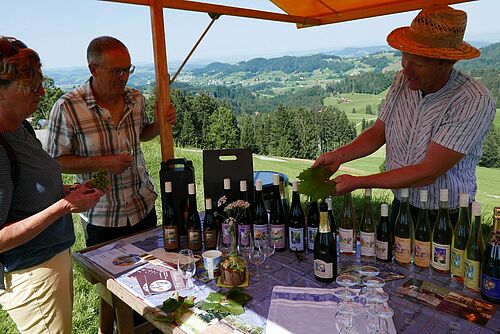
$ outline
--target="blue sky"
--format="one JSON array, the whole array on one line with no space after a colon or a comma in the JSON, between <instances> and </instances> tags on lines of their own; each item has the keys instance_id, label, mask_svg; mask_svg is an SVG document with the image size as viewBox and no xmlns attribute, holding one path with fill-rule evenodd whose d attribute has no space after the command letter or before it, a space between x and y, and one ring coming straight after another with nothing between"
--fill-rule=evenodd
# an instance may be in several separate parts
<instances>
[{"instance_id":1,"label":"blue sky","mask_svg":"<svg viewBox=\"0 0 500 334\"><path fill-rule=\"evenodd\" d=\"M93 0L1 0L0 35L15 36L39 52L45 68L55 68L86 65L85 54L89 40L100 35L111 35L120 39L128 46L134 63L153 62L149 7ZM215 23L192 57L192 63L207 63L213 61L233 62L259 57L274 57L288 54L297 55L350 47L385 45L385 38L392 29L409 24L417 12L412 12L297 30L294 24L223 16ZM179 62L184 58L210 21L207 14L168 9L164 11L167 42L167 57L169 62ZM498 15L500 8L500 0L482 0L452 6L467 11L469 19L465 39L469 41L500 42L500 26ZM269 0L220 0L216 3L264 10L279 11Z\"/></svg>"}]
</instances>

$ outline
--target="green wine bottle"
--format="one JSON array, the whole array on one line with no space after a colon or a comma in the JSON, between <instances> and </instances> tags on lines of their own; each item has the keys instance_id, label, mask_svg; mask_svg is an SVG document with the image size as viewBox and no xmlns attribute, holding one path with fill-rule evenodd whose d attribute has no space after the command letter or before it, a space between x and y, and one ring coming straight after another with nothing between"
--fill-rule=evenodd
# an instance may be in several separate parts
<instances>
[{"instance_id":1,"label":"green wine bottle","mask_svg":"<svg viewBox=\"0 0 500 334\"><path fill-rule=\"evenodd\" d=\"M473 220L469 236L466 247L464 263L464 286L469 289L475 291L480 291L480 264L484 250L484 246L482 238L481 221L481 212L480 203L476 202L472 202L472 208Z\"/></svg>"},{"instance_id":2,"label":"green wine bottle","mask_svg":"<svg viewBox=\"0 0 500 334\"><path fill-rule=\"evenodd\" d=\"M392 231L389 224L388 211L388 204L381 204L381 215L379 223L376 230L376 260L384 262L388 262L392 261Z\"/></svg>"},{"instance_id":3,"label":"green wine bottle","mask_svg":"<svg viewBox=\"0 0 500 334\"><path fill-rule=\"evenodd\" d=\"M371 198L371 189L365 189L364 206L362 218L360 226L360 251L362 257L368 257L373 258L375 255L375 239L376 223L373 214Z\"/></svg>"},{"instance_id":4,"label":"green wine bottle","mask_svg":"<svg viewBox=\"0 0 500 334\"><path fill-rule=\"evenodd\" d=\"M415 230L414 245L414 264L419 267L426 268L430 267L431 231L432 231L428 215L428 190L422 189L419 193L420 206L419 211L417 222Z\"/></svg>"},{"instance_id":5,"label":"green wine bottle","mask_svg":"<svg viewBox=\"0 0 500 334\"><path fill-rule=\"evenodd\" d=\"M351 193L344 194L344 199L340 215L339 228L339 236L340 254L351 255L356 255L357 236L356 229L356 216L353 205Z\"/></svg>"},{"instance_id":6,"label":"green wine bottle","mask_svg":"<svg viewBox=\"0 0 500 334\"><path fill-rule=\"evenodd\" d=\"M394 249L395 259L399 264L406 265L411 264L412 257L414 228L409 205L409 188L400 189L400 196L401 200L399 210L394 227Z\"/></svg>"},{"instance_id":7,"label":"green wine bottle","mask_svg":"<svg viewBox=\"0 0 500 334\"><path fill-rule=\"evenodd\" d=\"M459 199L460 206L459 210L458 221L455 227L452 240L451 259L451 274L452 278L461 283L463 283L465 251L467 242L469 238L470 223L469 204L469 195L465 193L461 193Z\"/></svg>"},{"instance_id":8,"label":"green wine bottle","mask_svg":"<svg viewBox=\"0 0 500 334\"><path fill-rule=\"evenodd\" d=\"M436 272L449 274L450 270L450 261L451 245L453 230L449 215L448 206L448 189L440 189L440 205L437 218L434 224L432 235L431 256L431 266Z\"/></svg>"}]
</instances>

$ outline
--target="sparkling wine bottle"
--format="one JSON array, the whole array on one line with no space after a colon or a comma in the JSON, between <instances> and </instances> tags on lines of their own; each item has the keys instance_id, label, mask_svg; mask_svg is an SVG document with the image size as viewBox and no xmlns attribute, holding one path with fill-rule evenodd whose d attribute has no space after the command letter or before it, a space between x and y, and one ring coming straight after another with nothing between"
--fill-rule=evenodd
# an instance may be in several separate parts
<instances>
[{"instance_id":1,"label":"sparkling wine bottle","mask_svg":"<svg viewBox=\"0 0 500 334\"><path fill-rule=\"evenodd\" d=\"M336 279L337 273L337 267L336 246L329 224L327 211L320 211L320 223L319 228L314 245L314 273L315 277L318 281L327 283L332 282Z\"/></svg>"}]
</instances>

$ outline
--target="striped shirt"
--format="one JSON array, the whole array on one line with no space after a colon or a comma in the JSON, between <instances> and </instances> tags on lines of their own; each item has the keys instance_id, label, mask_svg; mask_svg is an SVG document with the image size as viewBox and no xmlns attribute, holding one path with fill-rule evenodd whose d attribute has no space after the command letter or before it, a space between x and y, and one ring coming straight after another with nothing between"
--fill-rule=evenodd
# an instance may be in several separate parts
<instances>
[{"instance_id":1,"label":"striped shirt","mask_svg":"<svg viewBox=\"0 0 500 334\"><path fill-rule=\"evenodd\" d=\"M145 98L139 91L127 87L125 93L125 107L119 125L115 126L109 111L97 105L91 89L89 80L82 86L67 93L60 98L53 107L50 113L46 146L47 152L54 158L69 155L84 157L102 156L127 153L132 148L134 161L132 167L126 170L121 174L109 174L111 181L112 191L103 197L95 207L88 211L80 214L85 221L94 225L106 227L120 227L127 226L127 219L133 226L143 219L154 207L155 200L157 195L154 190L152 181L147 171L144 156L140 146L140 136L148 121L145 111ZM91 173L76 174L76 182L84 182L92 177Z\"/></svg>"},{"instance_id":2,"label":"striped shirt","mask_svg":"<svg viewBox=\"0 0 500 334\"><path fill-rule=\"evenodd\" d=\"M449 208L459 208L459 193L468 193L472 202L477 191L476 172L476 167L482 153L482 144L495 116L495 104L487 89L479 82L453 69L447 83L437 92L423 96L420 91L412 90L408 88L406 80L401 71L397 74L391 87L379 117L385 124L386 156L386 169L391 170L419 163L424 159L429 144L433 142L464 155L462 159L443 175L436 179L434 183L424 187L411 188L409 201L412 206L420 207L419 190L426 187L429 192L429 209L439 209L439 188L447 188L449 192ZM395 198L399 199L399 192L394 191Z\"/></svg>"}]
</instances>

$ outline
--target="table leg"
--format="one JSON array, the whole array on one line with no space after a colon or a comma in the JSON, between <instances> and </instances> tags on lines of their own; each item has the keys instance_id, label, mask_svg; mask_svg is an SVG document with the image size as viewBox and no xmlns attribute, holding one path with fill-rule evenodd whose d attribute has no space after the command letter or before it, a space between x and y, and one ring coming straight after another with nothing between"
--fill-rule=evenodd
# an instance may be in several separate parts
<instances>
[{"instance_id":1,"label":"table leg","mask_svg":"<svg viewBox=\"0 0 500 334\"><path fill-rule=\"evenodd\" d=\"M109 304L106 300L100 297L99 314L99 334L113 334L113 327L115 316L113 306Z\"/></svg>"},{"instance_id":2,"label":"table leg","mask_svg":"<svg viewBox=\"0 0 500 334\"><path fill-rule=\"evenodd\" d=\"M119 298L114 295L112 295L115 312L118 332L120 334L134 334L134 329L132 313L132 309L125 303Z\"/></svg>"}]
</instances>

